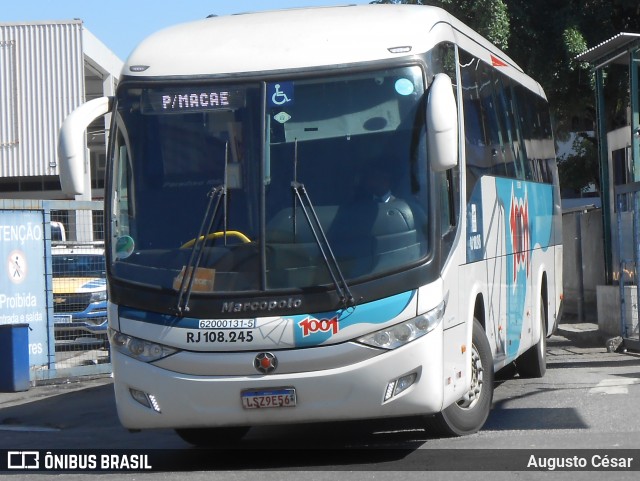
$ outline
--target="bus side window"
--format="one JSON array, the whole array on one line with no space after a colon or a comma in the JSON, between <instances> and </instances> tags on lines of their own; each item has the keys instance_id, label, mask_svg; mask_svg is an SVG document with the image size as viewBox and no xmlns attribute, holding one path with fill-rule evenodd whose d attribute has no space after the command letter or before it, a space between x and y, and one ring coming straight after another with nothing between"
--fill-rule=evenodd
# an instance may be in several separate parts
<instances>
[{"instance_id":1,"label":"bus side window","mask_svg":"<svg viewBox=\"0 0 640 481\"><path fill-rule=\"evenodd\" d=\"M440 194L440 207L442 235L444 236L455 227L457 223L456 208L456 180L452 169L443 173L439 173L437 180L439 184Z\"/></svg>"},{"instance_id":2,"label":"bus side window","mask_svg":"<svg viewBox=\"0 0 640 481\"><path fill-rule=\"evenodd\" d=\"M480 60L465 52L460 50L460 64L462 83L464 115L467 201L470 197L476 184L483 175L506 175L505 154L503 146L503 131L490 76L489 67Z\"/></svg>"}]
</instances>

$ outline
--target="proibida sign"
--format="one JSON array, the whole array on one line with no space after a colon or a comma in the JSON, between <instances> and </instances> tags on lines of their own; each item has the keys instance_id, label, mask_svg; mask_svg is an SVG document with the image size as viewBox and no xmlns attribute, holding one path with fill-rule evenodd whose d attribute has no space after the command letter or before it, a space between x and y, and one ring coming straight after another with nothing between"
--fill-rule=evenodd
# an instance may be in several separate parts
<instances>
[{"instance_id":1,"label":"proibida sign","mask_svg":"<svg viewBox=\"0 0 640 481\"><path fill-rule=\"evenodd\" d=\"M0 258L2 262L0 276L2 288L0 292L0 324L29 324L29 362L31 366L47 364L48 343L47 338L47 319L44 242L43 212L38 210L0 210Z\"/></svg>"}]
</instances>

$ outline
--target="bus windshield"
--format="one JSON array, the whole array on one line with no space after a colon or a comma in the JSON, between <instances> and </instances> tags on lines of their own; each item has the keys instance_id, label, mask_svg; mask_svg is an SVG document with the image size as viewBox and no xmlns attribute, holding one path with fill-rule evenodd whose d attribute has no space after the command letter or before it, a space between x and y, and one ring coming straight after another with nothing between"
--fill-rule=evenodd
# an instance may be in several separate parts
<instances>
[{"instance_id":1,"label":"bus windshield","mask_svg":"<svg viewBox=\"0 0 640 481\"><path fill-rule=\"evenodd\" d=\"M331 256L348 282L359 282L416 264L428 254L428 181L424 124L424 84L422 68L413 66L355 73L309 77L240 84L183 83L123 84L118 92L112 144L112 198L110 202L111 268L114 278L177 291L186 271L196 269L193 291L199 294L301 288L332 284L327 263L318 244L318 237L326 236ZM311 208L305 209L292 188L301 185ZM190 261L193 245L202 245L201 253ZM317 216L319 227L309 223Z\"/></svg>"}]
</instances>

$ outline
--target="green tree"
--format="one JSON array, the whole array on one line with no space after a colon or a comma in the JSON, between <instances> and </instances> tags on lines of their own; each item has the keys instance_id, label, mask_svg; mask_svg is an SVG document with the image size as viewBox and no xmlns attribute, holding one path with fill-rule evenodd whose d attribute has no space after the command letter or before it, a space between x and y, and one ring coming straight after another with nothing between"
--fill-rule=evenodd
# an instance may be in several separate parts
<instances>
[{"instance_id":1,"label":"green tree","mask_svg":"<svg viewBox=\"0 0 640 481\"><path fill-rule=\"evenodd\" d=\"M500 48L504 50L508 49L510 33L510 20L507 6L504 0L432 0L432 1L422 3L441 7L472 28Z\"/></svg>"},{"instance_id":2,"label":"green tree","mask_svg":"<svg viewBox=\"0 0 640 481\"><path fill-rule=\"evenodd\" d=\"M501 48L543 86L551 106L555 135L558 140L567 140L571 131L594 130L596 121L594 79L590 65L576 61L577 55L621 32L640 32L640 1L632 0L537 0L380 0L372 3L406 3L437 6L443 8ZM612 68L606 72L605 99L607 107L607 128L612 129L625 124L628 101L628 78L625 68ZM598 168L591 157L594 139L579 137L576 153L569 158L561 160L590 171L587 175L577 176L578 169L563 167L561 182L572 186L577 178L597 180Z\"/></svg>"},{"instance_id":3,"label":"green tree","mask_svg":"<svg viewBox=\"0 0 640 481\"><path fill-rule=\"evenodd\" d=\"M509 39L509 16L504 0L378 0L370 2L376 4L407 4L436 6L442 8L475 30L500 48L507 49Z\"/></svg>"},{"instance_id":4,"label":"green tree","mask_svg":"<svg viewBox=\"0 0 640 481\"><path fill-rule=\"evenodd\" d=\"M600 182L598 165L597 150L595 139L588 137L583 134L576 137L573 143L573 152L558 161L558 170L563 191L568 191L578 196L585 191L586 187L591 185L595 186L596 190L600 192Z\"/></svg>"},{"instance_id":5,"label":"green tree","mask_svg":"<svg viewBox=\"0 0 640 481\"><path fill-rule=\"evenodd\" d=\"M640 32L640 4L635 0L571 0L561 3L554 0L507 0L512 27L508 53L527 72L541 83L548 97L552 110L555 137L559 140L567 140L569 132L576 131L595 130L596 118L594 77L591 65L577 61L576 56L621 32ZM593 182L599 188L599 172L594 137L579 136L575 141L573 154L559 160L560 181L563 186L580 191ZM628 74L625 68L611 67L607 73L604 96L607 107L607 130L626 124L626 111L628 104Z\"/></svg>"}]
</instances>

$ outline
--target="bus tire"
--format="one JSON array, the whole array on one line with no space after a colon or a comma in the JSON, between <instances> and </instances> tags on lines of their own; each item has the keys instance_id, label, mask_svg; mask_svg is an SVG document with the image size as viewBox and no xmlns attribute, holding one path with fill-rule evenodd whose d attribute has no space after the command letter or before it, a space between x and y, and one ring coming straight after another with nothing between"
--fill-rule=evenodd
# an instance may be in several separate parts
<instances>
[{"instance_id":1,"label":"bus tire","mask_svg":"<svg viewBox=\"0 0 640 481\"><path fill-rule=\"evenodd\" d=\"M174 429L178 436L188 443L200 447L227 447L240 441L248 431L250 427L222 427L218 428L186 428Z\"/></svg>"},{"instance_id":2,"label":"bus tire","mask_svg":"<svg viewBox=\"0 0 640 481\"><path fill-rule=\"evenodd\" d=\"M516 368L521 378L540 378L544 376L546 372L546 317L544 305L544 299L541 295L540 302L539 322L540 324L540 337L537 343L520 356L516 361Z\"/></svg>"},{"instance_id":3,"label":"bus tire","mask_svg":"<svg viewBox=\"0 0 640 481\"><path fill-rule=\"evenodd\" d=\"M449 406L439 413L427 419L427 426L428 430L440 435L455 436L461 436L474 433L482 428L489 414L492 403L494 385L493 359L490 346L483 328L479 321L474 318L472 338L471 367L471 388L459 401Z\"/></svg>"}]
</instances>

